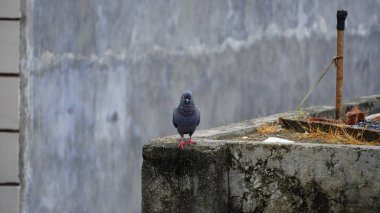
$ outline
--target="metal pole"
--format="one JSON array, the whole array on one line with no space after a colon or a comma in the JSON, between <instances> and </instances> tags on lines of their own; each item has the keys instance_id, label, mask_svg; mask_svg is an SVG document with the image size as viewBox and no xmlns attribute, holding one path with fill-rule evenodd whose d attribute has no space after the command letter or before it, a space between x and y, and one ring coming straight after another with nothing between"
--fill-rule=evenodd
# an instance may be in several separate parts
<instances>
[{"instance_id":1,"label":"metal pole","mask_svg":"<svg viewBox=\"0 0 380 213\"><path fill-rule=\"evenodd\" d=\"M337 72L336 85L336 119L340 119L341 116L342 102L343 78L343 54L344 40L344 36L345 20L347 16L347 11L342 10L338 10L337 13L337 47L336 68Z\"/></svg>"}]
</instances>

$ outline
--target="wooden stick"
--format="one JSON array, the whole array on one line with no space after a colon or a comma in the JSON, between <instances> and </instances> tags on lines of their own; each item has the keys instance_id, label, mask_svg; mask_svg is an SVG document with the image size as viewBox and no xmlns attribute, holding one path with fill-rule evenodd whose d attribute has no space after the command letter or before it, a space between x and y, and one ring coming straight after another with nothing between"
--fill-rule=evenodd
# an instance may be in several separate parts
<instances>
[{"instance_id":1,"label":"wooden stick","mask_svg":"<svg viewBox=\"0 0 380 213\"><path fill-rule=\"evenodd\" d=\"M344 26L345 20L347 16L347 11L339 10L337 12L337 51L336 68L337 72L336 79L336 119L340 119L341 115L342 103L343 81L343 58L344 36Z\"/></svg>"},{"instance_id":2,"label":"wooden stick","mask_svg":"<svg viewBox=\"0 0 380 213\"><path fill-rule=\"evenodd\" d=\"M342 59L343 53L343 43L344 35L343 31L338 30L337 35L338 33L337 47L337 51L336 68L337 72L336 77L336 119L339 119L341 116L341 110L343 83L343 57Z\"/></svg>"}]
</instances>

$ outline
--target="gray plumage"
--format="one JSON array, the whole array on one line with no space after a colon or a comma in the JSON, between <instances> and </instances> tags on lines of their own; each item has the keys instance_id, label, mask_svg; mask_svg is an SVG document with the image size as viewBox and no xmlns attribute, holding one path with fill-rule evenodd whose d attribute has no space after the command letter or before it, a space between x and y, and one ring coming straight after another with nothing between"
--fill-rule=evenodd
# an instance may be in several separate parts
<instances>
[{"instance_id":1,"label":"gray plumage","mask_svg":"<svg viewBox=\"0 0 380 213\"><path fill-rule=\"evenodd\" d=\"M190 91L186 91L182 94L179 106L174 109L173 114L173 120L172 118L173 123L181 137L181 144L184 139L184 134L189 134L190 138L189 143L192 143L191 138L192 135L195 131L200 122L200 114L199 110L195 107L194 101L192 97L192 93Z\"/></svg>"}]
</instances>

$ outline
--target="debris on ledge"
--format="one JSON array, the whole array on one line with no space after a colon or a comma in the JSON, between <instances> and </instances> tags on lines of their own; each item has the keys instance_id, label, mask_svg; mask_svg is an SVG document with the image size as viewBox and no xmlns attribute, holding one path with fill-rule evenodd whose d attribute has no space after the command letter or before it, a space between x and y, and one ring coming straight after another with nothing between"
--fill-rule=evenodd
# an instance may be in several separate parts
<instances>
[{"instance_id":1,"label":"debris on ledge","mask_svg":"<svg viewBox=\"0 0 380 213\"><path fill-rule=\"evenodd\" d=\"M312 117L298 120L281 118L279 119L279 123L285 128L294 130L298 132L309 132L307 133L323 132L342 136L344 141L346 139L348 144L352 144L350 141L358 141L353 143L366 145L365 141L372 142L375 143L368 143L368 145L380 145L380 122L374 121L369 121L365 119L364 114L358 107L354 107L346 112L346 121L317 117Z\"/></svg>"}]
</instances>

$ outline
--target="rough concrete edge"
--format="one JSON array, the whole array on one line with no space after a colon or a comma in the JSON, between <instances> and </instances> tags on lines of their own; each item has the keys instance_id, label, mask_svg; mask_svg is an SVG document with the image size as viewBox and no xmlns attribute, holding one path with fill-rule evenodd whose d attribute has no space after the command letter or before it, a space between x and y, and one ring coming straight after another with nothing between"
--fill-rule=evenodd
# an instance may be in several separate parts
<instances>
[{"instance_id":1,"label":"rough concrete edge","mask_svg":"<svg viewBox=\"0 0 380 213\"><path fill-rule=\"evenodd\" d=\"M260 118L257 118L249 120L231 124L226 126L218 127L214 129L215 133L210 135L205 136L201 135L201 137L212 139L223 139L223 137L228 136L237 136L242 135L248 133L255 132L257 128L263 125L278 122L279 118L281 117L291 119L304 118L309 116L310 112L307 110L302 110L298 111L293 111L284 113L280 113ZM202 131L200 131L200 134L202 134ZM194 136L197 137L197 135Z\"/></svg>"},{"instance_id":2,"label":"rough concrete edge","mask_svg":"<svg viewBox=\"0 0 380 213\"><path fill-rule=\"evenodd\" d=\"M196 146L189 146L183 150L179 150L177 147L177 140L172 138L163 138L159 138L153 139L150 143L143 146L143 160L168 159L174 159L178 158L178 155L195 150L203 152L212 152L219 149L227 149L235 145L244 145L250 147L262 146L283 147L301 146L305 148L312 148L319 147L323 148L340 149L346 149L369 150L380 150L380 146L357 145L341 144L330 144L308 143L297 142L291 143L270 142L256 141L230 141L227 139L223 140L207 138L199 138ZM157 151L158 149L162 149L162 151Z\"/></svg>"},{"instance_id":3,"label":"rough concrete edge","mask_svg":"<svg viewBox=\"0 0 380 213\"><path fill-rule=\"evenodd\" d=\"M158 159L176 159L179 155L190 151L196 149L197 151L208 152L212 152L220 149L224 147L226 143L225 141L214 140L205 138L200 138L197 142L197 146L189 146L185 149L180 152L177 146L177 140L170 138L157 138L152 140L150 144L145 144L143 147L143 151L142 155L144 160L147 159L151 160ZM162 152L158 151L160 149L162 149ZM159 152L159 155L154 154Z\"/></svg>"},{"instance_id":4,"label":"rough concrete edge","mask_svg":"<svg viewBox=\"0 0 380 213\"><path fill-rule=\"evenodd\" d=\"M301 146L307 148L321 147L332 148L346 148L350 149L371 150L380 150L380 146L357 145L341 144L331 144L309 143L298 142L290 143L271 142L255 141L229 141L228 139L224 140L205 138L198 140L198 144L195 146L190 146L180 152L186 152L195 149L199 151L211 151L223 148L223 147L231 145L238 145L259 146L263 145L278 146L278 147L285 146ZM177 147L176 140L165 138L152 139L151 143L144 145L143 150L143 159L159 159L166 158L175 159L180 151ZM159 151L160 155L154 156L150 154L152 151L157 152L157 149L162 149L166 151L160 152ZM169 153L168 150L172 150Z\"/></svg>"},{"instance_id":5,"label":"rough concrete edge","mask_svg":"<svg viewBox=\"0 0 380 213\"><path fill-rule=\"evenodd\" d=\"M335 113L335 107L331 106L309 106L301 109L297 111L293 111L275 114L260 118L255 118L253 119L218 127L205 130L199 130L195 132L194 136L198 141L202 142L206 141L210 142L215 141L222 142L224 136L237 136L251 132L255 132L257 128L261 126L269 123L273 123L277 122L280 117L289 118L304 118L312 116L321 116L334 117ZM368 96L364 96L346 101L343 106L343 111L344 113L350 109L355 106L359 106L363 110L369 107L373 107L380 110L380 94L376 94ZM170 135L172 136L161 137L153 139L148 143L143 146L145 151L147 146L161 146L164 144L167 146L171 146L168 144L176 144L178 137L177 135ZM331 144L322 144L328 146L336 146L359 147L374 147L372 146L366 146ZM309 143L291 143L294 144L300 144L304 145ZM368 105L370 101L373 105Z\"/></svg>"},{"instance_id":6,"label":"rough concrete edge","mask_svg":"<svg viewBox=\"0 0 380 213\"><path fill-rule=\"evenodd\" d=\"M356 106L360 108L365 113L367 113L366 110L371 107L380 109L380 94L375 94L368 96L364 96L357 98L351 99L344 103L344 112L346 112L351 109L351 108ZM379 111L380 113L380 110Z\"/></svg>"},{"instance_id":7,"label":"rough concrete edge","mask_svg":"<svg viewBox=\"0 0 380 213\"><path fill-rule=\"evenodd\" d=\"M32 125L30 111L30 90L31 86L30 84L31 80L30 69L28 62L32 57L30 49L32 47L29 43L28 36L32 31L33 27L31 22L27 18L32 10L32 1L28 0L20 0L20 10L21 14L20 25L20 33L19 38L20 42L19 51L19 73L20 77L19 100L19 169L19 175L20 183L21 187L19 197L19 212L29 212L25 204L27 196L27 191L26 187L28 183L27 172L28 163L27 158L27 152L26 152L28 144L30 144L31 126Z\"/></svg>"},{"instance_id":8,"label":"rough concrete edge","mask_svg":"<svg viewBox=\"0 0 380 213\"><path fill-rule=\"evenodd\" d=\"M331 144L311 143L303 143L299 142L289 143L271 142L255 141L227 141L227 140L222 143L223 144L231 145L242 144L255 146L259 145L263 145L280 146L278 147L285 146L300 146L308 148L320 147L335 148L347 148L351 149L370 150L380 150L380 146L375 146L359 145L339 144ZM222 141L218 140L207 140L207 142L212 142L219 143Z\"/></svg>"}]
</instances>

